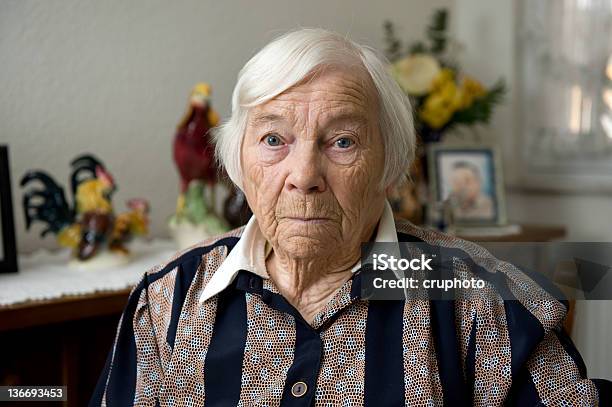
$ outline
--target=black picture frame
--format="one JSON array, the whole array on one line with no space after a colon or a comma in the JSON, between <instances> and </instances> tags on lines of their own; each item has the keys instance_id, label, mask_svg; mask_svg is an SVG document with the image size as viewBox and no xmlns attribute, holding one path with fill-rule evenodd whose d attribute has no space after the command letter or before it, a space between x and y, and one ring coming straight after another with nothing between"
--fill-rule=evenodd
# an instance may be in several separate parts
<instances>
[{"instance_id":1,"label":"black picture frame","mask_svg":"<svg viewBox=\"0 0 612 407\"><path fill-rule=\"evenodd\" d=\"M18 271L17 254L14 223L9 164L8 146L0 144L0 230L2 249L0 253L0 273L10 273Z\"/></svg>"}]
</instances>

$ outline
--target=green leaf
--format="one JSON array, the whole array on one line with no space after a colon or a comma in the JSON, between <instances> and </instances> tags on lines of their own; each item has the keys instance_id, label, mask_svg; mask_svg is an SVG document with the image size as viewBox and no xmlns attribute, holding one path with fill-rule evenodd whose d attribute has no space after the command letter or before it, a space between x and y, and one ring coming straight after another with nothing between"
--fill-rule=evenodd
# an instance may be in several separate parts
<instances>
[{"instance_id":1,"label":"green leaf","mask_svg":"<svg viewBox=\"0 0 612 407\"><path fill-rule=\"evenodd\" d=\"M386 44L385 53L386 57L392 62L397 61L401 56L402 42L396 37L394 25L390 20L386 20L383 25L384 30L385 34L384 40Z\"/></svg>"},{"instance_id":2,"label":"green leaf","mask_svg":"<svg viewBox=\"0 0 612 407\"><path fill-rule=\"evenodd\" d=\"M467 108L463 110L455 112L448 123L456 124L471 125L479 123L483 123L488 124L492 116L493 108L497 105L501 103L506 92L506 86L502 78L482 97L474 100L473 104Z\"/></svg>"},{"instance_id":3,"label":"green leaf","mask_svg":"<svg viewBox=\"0 0 612 407\"><path fill-rule=\"evenodd\" d=\"M411 45L409 49L409 54L426 53L427 51L425 44L419 41L412 44Z\"/></svg>"},{"instance_id":4,"label":"green leaf","mask_svg":"<svg viewBox=\"0 0 612 407\"><path fill-rule=\"evenodd\" d=\"M439 54L445 51L447 43L447 33L448 11L445 9L437 9L433 15L430 24L427 28L427 37L431 43L430 52L434 54Z\"/></svg>"}]
</instances>

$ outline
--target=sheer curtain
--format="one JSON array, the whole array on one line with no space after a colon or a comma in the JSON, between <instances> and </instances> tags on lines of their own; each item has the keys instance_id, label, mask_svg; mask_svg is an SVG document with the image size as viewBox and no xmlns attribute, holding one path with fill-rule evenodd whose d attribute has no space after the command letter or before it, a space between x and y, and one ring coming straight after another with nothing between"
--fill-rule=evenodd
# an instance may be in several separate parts
<instances>
[{"instance_id":1,"label":"sheer curtain","mask_svg":"<svg viewBox=\"0 0 612 407\"><path fill-rule=\"evenodd\" d=\"M523 183L536 188L601 193L604 189L611 190L612 181L612 0L518 0L516 37L517 43L518 107L521 119L520 128ZM587 365L590 377L612 378L612 301L577 301L573 337ZM588 212L576 216L578 222L588 217Z\"/></svg>"},{"instance_id":2,"label":"sheer curtain","mask_svg":"<svg viewBox=\"0 0 612 407\"><path fill-rule=\"evenodd\" d=\"M527 164L532 168L544 172L558 173L579 171L586 172L603 172L612 167L612 0L544 0L535 2L523 0L519 18L518 38L520 43L519 74L521 78L522 133L524 137L523 154Z\"/></svg>"}]
</instances>

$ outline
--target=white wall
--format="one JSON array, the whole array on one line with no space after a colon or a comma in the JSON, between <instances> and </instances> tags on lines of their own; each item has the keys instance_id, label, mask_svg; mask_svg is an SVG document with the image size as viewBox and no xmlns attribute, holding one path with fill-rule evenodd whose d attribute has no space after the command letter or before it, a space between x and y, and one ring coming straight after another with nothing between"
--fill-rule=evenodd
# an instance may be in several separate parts
<instances>
[{"instance_id":1,"label":"white wall","mask_svg":"<svg viewBox=\"0 0 612 407\"><path fill-rule=\"evenodd\" d=\"M27 168L43 168L64 184L69 176L68 163L77 154L88 150L98 155L116 178L119 188L116 198L116 208L122 210L125 199L136 196L147 197L152 204L152 235L166 235L165 219L173 212L178 191L178 179L171 157L171 145L175 127L185 108L187 95L194 83L208 80L213 86L213 104L223 117L229 113L230 96L238 69L264 44L285 30L302 26L320 26L350 34L353 38L375 46L383 45L382 22L392 17L405 38L420 37L434 8L451 5L453 0L417 1L318 0L300 1L144 1L3 0L0 5L0 143L8 143L11 150L13 187L19 250L29 251L42 245L36 233L25 234L18 181ZM49 237L42 243L54 248L54 240Z\"/></svg>"},{"instance_id":2,"label":"white wall","mask_svg":"<svg viewBox=\"0 0 612 407\"><path fill-rule=\"evenodd\" d=\"M504 170L507 183L512 186L507 194L508 219L516 222L562 224L568 228L567 239L573 241L612 241L612 196L603 194L554 194L526 192L521 190L518 176L520 161L517 155L520 126L518 122L517 79L515 69L515 10L518 0L457 0L455 6L456 17L455 26L457 37L465 46L462 62L465 70L490 84L502 75L510 87L506 104L496 111L494 120L486 131L490 139L497 141L502 146L504 158ZM577 346L585 360L591 377L612 379L612 350L609 339L612 334L612 301L583 301L577 303L573 337Z\"/></svg>"}]
</instances>

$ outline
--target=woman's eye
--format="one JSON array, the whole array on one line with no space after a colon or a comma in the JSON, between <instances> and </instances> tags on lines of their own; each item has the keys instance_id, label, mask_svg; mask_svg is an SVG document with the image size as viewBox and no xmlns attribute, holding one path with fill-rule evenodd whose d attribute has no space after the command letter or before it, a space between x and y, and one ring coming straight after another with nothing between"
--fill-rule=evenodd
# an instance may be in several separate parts
<instances>
[{"instance_id":1,"label":"woman's eye","mask_svg":"<svg viewBox=\"0 0 612 407\"><path fill-rule=\"evenodd\" d=\"M350 147L355 143L351 139L343 137L335 141L335 145L340 148L345 149Z\"/></svg>"},{"instance_id":2,"label":"woman's eye","mask_svg":"<svg viewBox=\"0 0 612 407\"><path fill-rule=\"evenodd\" d=\"M266 136L265 137L265 143L270 146L280 146L282 143L281 139L278 135L274 133L275 134L270 134Z\"/></svg>"}]
</instances>

